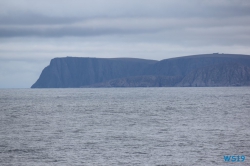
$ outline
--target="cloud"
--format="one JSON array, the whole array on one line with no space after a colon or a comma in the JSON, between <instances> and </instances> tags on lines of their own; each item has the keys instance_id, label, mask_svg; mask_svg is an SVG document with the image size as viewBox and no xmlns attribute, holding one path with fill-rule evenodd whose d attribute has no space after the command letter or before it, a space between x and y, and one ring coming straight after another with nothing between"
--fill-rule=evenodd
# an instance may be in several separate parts
<instances>
[{"instance_id":1,"label":"cloud","mask_svg":"<svg viewBox=\"0 0 250 166\"><path fill-rule=\"evenodd\" d=\"M27 0L4 0L0 2L1 8L1 13L7 13L15 11L24 12L42 13L49 16L66 17L84 17L103 16L107 17L116 16L120 17L125 16L129 16L133 17L140 16L172 16L197 16L198 13L202 16L206 15L211 16L220 15L224 13L228 15L233 14L234 16L249 13L250 4L248 0L202 0L204 1L196 0L191 0L187 1L179 0L136 0L138 1L128 0L125 1L121 0L105 0L107 1L99 0L75 0L71 1L67 0L45 0L41 1ZM229 9L235 9L233 10L227 10Z\"/></svg>"},{"instance_id":2,"label":"cloud","mask_svg":"<svg viewBox=\"0 0 250 166\"><path fill-rule=\"evenodd\" d=\"M55 57L74 56L101 57L105 58L118 57L133 57L159 60L172 57L214 52L235 53L249 54L250 50L250 9L250 1L246 0L191 0L187 1L179 0L139 0L135 1L111 0L49 0L38 1L30 0L2 0L0 3L0 52L1 78L0 87L4 87L11 85L10 87L19 87L9 83L21 76L27 80L33 80L26 83L23 81L22 86L30 87L32 82L37 79L43 67L47 66L51 58Z\"/></svg>"},{"instance_id":3,"label":"cloud","mask_svg":"<svg viewBox=\"0 0 250 166\"><path fill-rule=\"evenodd\" d=\"M178 43L192 41L197 41L196 45L199 45L205 41L206 44L211 44L230 45L239 44L248 45L250 40L249 31L250 27L250 23L245 21L250 19L248 16L239 18L237 17L221 19L212 19L192 18L135 18L97 18L81 21L77 21L70 23L66 21L66 23L49 24L5 25L0 25L0 37L4 38L9 37L46 37L50 38L67 37L71 36L78 37L114 36L116 36L117 40L122 36L129 36L131 40L138 41L146 40L159 42L162 41L170 43Z\"/></svg>"},{"instance_id":4,"label":"cloud","mask_svg":"<svg viewBox=\"0 0 250 166\"><path fill-rule=\"evenodd\" d=\"M221 1L209 0L202 1L194 0L187 1L171 0L167 1L163 0L151 1L144 1L140 0L136 1L119 1L111 0L103 1L99 0L87 1L68 1L64 0L60 1L35 1L25 0L15 1L11 0L9 1L1 1L0 28L0 38L17 37L63 37L67 36L86 37L108 35L132 35L130 36L145 34L149 35L163 33L162 38L174 37L170 34L177 34L173 41L177 40L186 33L190 33L190 36L196 36L195 29L202 37L207 32L211 35L219 38L225 34L225 26L227 26L227 35L233 34L237 26L240 31L236 34L243 33L238 36L244 36L245 31L240 32L241 29L247 29L250 25L249 19L250 17L250 2L243 0L219 0ZM230 27L233 30L230 32ZM225 40L228 44L228 39ZM221 39L222 45L224 42ZM207 31L204 29L211 29ZM233 40L230 42L233 44ZM243 40L245 41L245 36Z\"/></svg>"}]
</instances>

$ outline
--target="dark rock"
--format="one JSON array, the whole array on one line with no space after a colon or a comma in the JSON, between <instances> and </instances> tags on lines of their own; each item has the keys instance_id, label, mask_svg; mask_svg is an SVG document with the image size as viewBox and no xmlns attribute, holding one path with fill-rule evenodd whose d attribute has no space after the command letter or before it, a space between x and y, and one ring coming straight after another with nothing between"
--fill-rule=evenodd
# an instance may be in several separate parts
<instances>
[{"instance_id":1,"label":"dark rock","mask_svg":"<svg viewBox=\"0 0 250 166\"><path fill-rule=\"evenodd\" d=\"M148 75L158 75L177 76L184 76L193 71L204 67L214 65L226 63L238 62L239 63L250 67L250 56L246 55L223 54L204 54L202 55L197 55L180 57L176 58L166 59L158 62L153 65L149 66L144 72Z\"/></svg>"},{"instance_id":2,"label":"dark rock","mask_svg":"<svg viewBox=\"0 0 250 166\"><path fill-rule=\"evenodd\" d=\"M67 88L90 87L156 87L179 86L249 86L250 68L250 56L246 55L220 54L205 54L203 55L197 55L182 57L167 59L160 61L149 60L130 58L115 58L111 59L97 58L79 58L75 57L57 58L52 59L49 66L48 66L42 71L41 75L34 85L30 88Z\"/></svg>"},{"instance_id":3,"label":"dark rock","mask_svg":"<svg viewBox=\"0 0 250 166\"><path fill-rule=\"evenodd\" d=\"M178 76L132 76L134 77L129 77L117 79L115 79L105 82L88 86L89 87L170 87L174 86L179 82L181 81L182 77Z\"/></svg>"},{"instance_id":4,"label":"dark rock","mask_svg":"<svg viewBox=\"0 0 250 166\"><path fill-rule=\"evenodd\" d=\"M237 63L223 63L225 64L215 65L198 69L192 72L185 76L181 82L176 85L178 86L204 87L208 86L210 87L219 86L249 86L250 84L250 67Z\"/></svg>"},{"instance_id":5,"label":"dark rock","mask_svg":"<svg viewBox=\"0 0 250 166\"><path fill-rule=\"evenodd\" d=\"M86 58L70 57L65 58L56 58L51 60L50 65L43 70L41 75L35 84L33 84L31 88L67 88L80 87L110 80L110 79L121 78L130 76L134 76L139 75L148 65L158 62L153 60L147 60L131 58L116 58L112 59L96 58Z\"/></svg>"}]
</instances>

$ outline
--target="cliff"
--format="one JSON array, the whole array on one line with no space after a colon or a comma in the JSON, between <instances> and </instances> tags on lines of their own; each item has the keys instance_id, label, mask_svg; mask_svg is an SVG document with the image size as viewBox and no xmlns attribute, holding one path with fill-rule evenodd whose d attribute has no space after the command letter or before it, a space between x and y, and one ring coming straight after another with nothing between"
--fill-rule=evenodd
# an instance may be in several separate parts
<instances>
[{"instance_id":1,"label":"cliff","mask_svg":"<svg viewBox=\"0 0 250 166\"><path fill-rule=\"evenodd\" d=\"M109 81L91 85L85 87L172 87L182 80L182 77L178 76L154 76L150 75L152 76L136 76L128 77L117 79L109 80Z\"/></svg>"},{"instance_id":2,"label":"cliff","mask_svg":"<svg viewBox=\"0 0 250 166\"><path fill-rule=\"evenodd\" d=\"M197 87L201 87L228 86L249 86L250 84L250 67L237 63L226 63L218 65L210 66L193 71L184 77L181 82L176 85L178 86Z\"/></svg>"},{"instance_id":3,"label":"cliff","mask_svg":"<svg viewBox=\"0 0 250 166\"><path fill-rule=\"evenodd\" d=\"M93 84L107 81L112 79L140 75L145 68L152 64L157 62L153 60L147 60L131 58L115 58L111 59L97 58L88 58L68 57L65 58L55 58L51 60L50 65L45 68L42 72L38 80L33 84L31 88L73 88L80 87Z\"/></svg>"},{"instance_id":4,"label":"cliff","mask_svg":"<svg viewBox=\"0 0 250 166\"><path fill-rule=\"evenodd\" d=\"M50 65L43 70L38 80L33 84L31 88L67 88L90 87L158 87L181 86L250 86L250 56L246 55L220 54L205 54L203 55L197 55L182 57L167 59L160 61L149 60L130 58L114 58L110 59L106 58L78 58L74 57L58 58L51 59Z\"/></svg>"}]
</instances>

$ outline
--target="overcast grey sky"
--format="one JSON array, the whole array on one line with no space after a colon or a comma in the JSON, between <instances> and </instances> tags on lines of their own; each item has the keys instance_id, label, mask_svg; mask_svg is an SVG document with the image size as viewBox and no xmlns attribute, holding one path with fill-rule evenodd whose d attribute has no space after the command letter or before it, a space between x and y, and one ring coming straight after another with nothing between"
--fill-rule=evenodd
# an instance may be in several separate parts
<instances>
[{"instance_id":1,"label":"overcast grey sky","mask_svg":"<svg viewBox=\"0 0 250 166\"><path fill-rule=\"evenodd\" d=\"M82 57L130 57L159 60L173 57L218 52L244 54L250 54L250 0L41 0L0 0L0 88L29 88L38 78L43 68L47 66L52 58L57 57L73 56Z\"/></svg>"}]
</instances>

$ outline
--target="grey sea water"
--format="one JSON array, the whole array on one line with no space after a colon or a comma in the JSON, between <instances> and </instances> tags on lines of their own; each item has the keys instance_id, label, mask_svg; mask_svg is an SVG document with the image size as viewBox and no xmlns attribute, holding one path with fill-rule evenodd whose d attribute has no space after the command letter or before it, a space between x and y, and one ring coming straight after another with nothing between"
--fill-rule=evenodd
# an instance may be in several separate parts
<instances>
[{"instance_id":1,"label":"grey sea water","mask_svg":"<svg viewBox=\"0 0 250 166\"><path fill-rule=\"evenodd\" d=\"M108 165L147 165L151 166L162 165L202 165L206 166L213 165L250 165L250 87L227 88L127 88L71 89L0 89L0 165L36 166L57 165L84 165L89 166ZM245 162L224 162L224 155L245 155Z\"/></svg>"}]
</instances>

